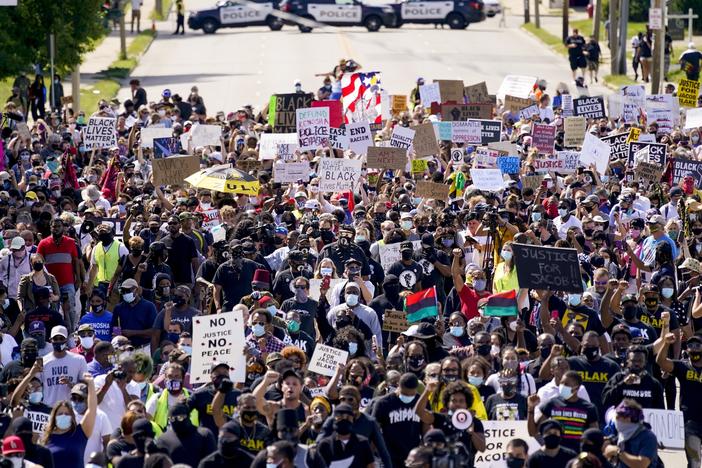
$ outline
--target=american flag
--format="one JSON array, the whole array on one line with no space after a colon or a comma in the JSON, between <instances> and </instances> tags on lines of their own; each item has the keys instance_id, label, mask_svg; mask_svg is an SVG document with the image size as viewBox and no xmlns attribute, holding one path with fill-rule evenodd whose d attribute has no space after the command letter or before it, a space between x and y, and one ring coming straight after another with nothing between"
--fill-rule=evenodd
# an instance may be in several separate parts
<instances>
[{"instance_id":1,"label":"american flag","mask_svg":"<svg viewBox=\"0 0 702 468\"><path fill-rule=\"evenodd\" d=\"M381 101L380 72L370 72L366 73L359 73L345 74L342 78L342 97L344 120L345 124L366 120L370 123L382 124Z\"/></svg>"}]
</instances>

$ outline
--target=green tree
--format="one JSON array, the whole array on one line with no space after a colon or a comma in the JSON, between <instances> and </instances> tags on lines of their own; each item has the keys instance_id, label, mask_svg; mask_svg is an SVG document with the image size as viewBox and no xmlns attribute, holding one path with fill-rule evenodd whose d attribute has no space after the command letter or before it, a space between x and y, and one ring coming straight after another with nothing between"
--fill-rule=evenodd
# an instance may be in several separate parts
<instances>
[{"instance_id":1,"label":"green tree","mask_svg":"<svg viewBox=\"0 0 702 468\"><path fill-rule=\"evenodd\" d=\"M11 77L22 71L27 71L30 65L36 63L49 64L49 35L53 31L55 35L55 64L57 72L66 73L80 63L83 55L94 47L95 40L105 34L102 19L104 15L101 10L101 0L20 0L17 7L0 7L0 77Z\"/></svg>"}]
</instances>

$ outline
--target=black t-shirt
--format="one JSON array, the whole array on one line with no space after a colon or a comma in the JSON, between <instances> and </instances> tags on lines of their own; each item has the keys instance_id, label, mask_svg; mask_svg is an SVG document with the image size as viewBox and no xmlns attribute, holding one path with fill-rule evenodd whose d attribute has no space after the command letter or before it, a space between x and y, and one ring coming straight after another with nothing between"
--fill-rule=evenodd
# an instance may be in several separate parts
<instances>
[{"instance_id":1,"label":"black t-shirt","mask_svg":"<svg viewBox=\"0 0 702 468\"><path fill-rule=\"evenodd\" d=\"M298 333L293 333L289 332L285 333L282 339L284 345L291 345L296 347L302 350L306 355L309 361L314 351L315 345L315 340L308 334L303 331L299 331Z\"/></svg>"},{"instance_id":2,"label":"black t-shirt","mask_svg":"<svg viewBox=\"0 0 702 468\"><path fill-rule=\"evenodd\" d=\"M446 266L450 266L452 261L446 253L433 247L431 250L423 250L414 253L414 260L418 262L423 269L423 278L421 282L421 289L426 289L437 285L437 293L444 297L444 277L434 265L434 262L437 261Z\"/></svg>"},{"instance_id":3,"label":"black t-shirt","mask_svg":"<svg viewBox=\"0 0 702 468\"><path fill-rule=\"evenodd\" d=\"M661 335L662 327L662 323L661 314L666 311L670 313L670 318L669 329L671 333L679 328L679 324L678 319L675 313L666 307L660 305L655 312L651 313L643 308L639 317L640 321L652 327L656 332L656 338Z\"/></svg>"},{"instance_id":4,"label":"black t-shirt","mask_svg":"<svg viewBox=\"0 0 702 468\"><path fill-rule=\"evenodd\" d=\"M394 262L388 270L388 274L392 274L398 277L401 288L406 291L411 291L420 290L420 286L414 286L418 283L421 283L424 278L424 269L420 264L412 260L410 265L406 265L401 261Z\"/></svg>"},{"instance_id":5,"label":"black t-shirt","mask_svg":"<svg viewBox=\"0 0 702 468\"><path fill-rule=\"evenodd\" d=\"M393 393L379 399L373 407L372 415L378 423L381 429L389 452L394 462L399 460L404 461L412 448L418 446L421 441L421 422L414 410L414 405L419 397L418 395L408 404L402 402L397 394Z\"/></svg>"},{"instance_id":6,"label":"black t-shirt","mask_svg":"<svg viewBox=\"0 0 702 468\"><path fill-rule=\"evenodd\" d=\"M369 441L364 437L352 433L346 442L337 439L334 435L322 438L317 445L317 449L319 454L330 467L332 463L343 461L343 466L350 468L365 468L374 461Z\"/></svg>"},{"instance_id":7,"label":"black t-shirt","mask_svg":"<svg viewBox=\"0 0 702 468\"><path fill-rule=\"evenodd\" d=\"M644 344L649 345L653 344L658 337L658 335L655 329L646 323L640 320L634 323L626 321L620 318L615 316L612 323L608 329L611 335L612 328L618 324L622 324L626 325L631 328L637 328L640 332Z\"/></svg>"},{"instance_id":8,"label":"black t-shirt","mask_svg":"<svg viewBox=\"0 0 702 468\"><path fill-rule=\"evenodd\" d=\"M232 420L234 423L234 433L239 439L242 450L254 456L261 450L265 449L265 447L274 442L275 438L268 426L259 421L256 421L253 427L246 427L242 425L238 418Z\"/></svg>"},{"instance_id":9,"label":"black t-shirt","mask_svg":"<svg viewBox=\"0 0 702 468\"><path fill-rule=\"evenodd\" d=\"M158 448L165 450L165 453L169 455L174 464L182 463L191 466L197 466L202 459L216 450L216 441L214 435L209 429L202 427L197 427L185 435L179 437L171 428L156 439L156 444Z\"/></svg>"},{"instance_id":10,"label":"black t-shirt","mask_svg":"<svg viewBox=\"0 0 702 468\"><path fill-rule=\"evenodd\" d=\"M234 306L240 302L242 297L251 294L253 277L256 269L256 263L247 259L243 259L239 270L235 267L231 260L224 263L217 269L213 279L213 283L222 287L222 303L224 310L232 310Z\"/></svg>"},{"instance_id":11,"label":"black t-shirt","mask_svg":"<svg viewBox=\"0 0 702 468\"><path fill-rule=\"evenodd\" d=\"M582 304L573 307L567 306L565 302L559 298L552 296L549 300L549 311L557 311L562 324L565 328L569 322L574 321L582 325L586 331L595 331L601 336L606 331L600 320L599 316L595 310Z\"/></svg>"},{"instance_id":12,"label":"black t-shirt","mask_svg":"<svg viewBox=\"0 0 702 468\"><path fill-rule=\"evenodd\" d=\"M604 414L602 403L602 393L606 384L616 373L620 372L619 366L614 362L604 357L592 362L588 361L584 356L576 356L567 359L571 370L578 372L582 379L582 383L587 391L591 401L597 408L600 414Z\"/></svg>"},{"instance_id":13,"label":"black t-shirt","mask_svg":"<svg viewBox=\"0 0 702 468\"><path fill-rule=\"evenodd\" d=\"M25 446L25 460L26 460L39 465L45 468L54 468L53 456L50 450L43 446L36 444L32 444L28 447Z\"/></svg>"},{"instance_id":14,"label":"black t-shirt","mask_svg":"<svg viewBox=\"0 0 702 468\"><path fill-rule=\"evenodd\" d=\"M110 440L106 448L106 452L105 453L108 459L111 460L116 457L122 457L128 454L137 447L133 444L127 442L121 434L121 430L118 429L114 432L117 432L117 438Z\"/></svg>"},{"instance_id":15,"label":"black t-shirt","mask_svg":"<svg viewBox=\"0 0 702 468\"><path fill-rule=\"evenodd\" d=\"M167 264L172 268L174 283L181 284L193 284L192 259L198 258L197 249L193 240L189 236L181 234L175 237L169 234L163 237L162 240L168 251L168 257Z\"/></svg>"},{"instance_id":16,"label":"black t-shirt","mask_svg":"<svg viewBox=\"0 0 702 468\"><path fill-rule=\"evenodd\" d=\"M309 297L305 303L296 301L294 297L283 301L280 308L285 312L295 311L299 314L301 322L300 326L300 330L303 331L313 338L316 337L316 331L314 325L318 313L319 303Z\"/></svg>"},{"instance_id":17,"label":"black t-shirt","mask_svg":"<svg viewBox=\"0 0 702 468\"><path fill-rule=\"evenodd\" d=\"M115 468L142 468L144 465L144 455L124 455L115 466Z\"/></svg>"},{"instance_id":18,"label":"black t-shirt","mask_svg":"<svg viewBox=\"0 0 702 468\"><path fill-rule=\"evenodd\" d=\"M296 278L300 276L310 279L311 275L306 269L301 272L292 272L290 268L279 272L275 277L272 288L272 292L276 298L281 297L281 302L293 298L294 294L290 287L290 283Z\"/></svg>"},{"instance_id":19,"label":"black t-shirt","mask_svg":"<svg viewBox=\"0 0 702 468\"><path fill-rule=\"evenodd\" d=\"M451 438L458 434L458 439L464 446L468 453L468 459L465 466L473 466L475 457L477 450L473 444L469 431L457 429L453 424L451 416L441 413L434 412L434 421L432 427L443 431L447 438ZM484 434L484 427L481 421L477 418L473 418L473 432L480 434Z\"/></svg>"},{"instance_id":20,"label":"black t-shirt","mask_svg":"<svg viewBox=\"0 0 702 468\"><path fill-rule=\"evenodd\" d=\"M24 324L24 329L28 331L31 323L35 321L39 321L43 323L45 327L45 332L46 340L48 343L50 330L55 326L65 326L62 316L56 311L44 306L38 306L38 307L30 311L25 315Z\"/></svg>"},{"instance_id":21,"label":"black t-shirt","mask_svg":"<svg viewBox=\"0 0 702 468\"><path fill-rule=\"evenodd\" d=\"M228 458L223 457L219 452L215 452L201 460L197 468L217 468L221 467L224 468L237 467L246 468L250 467L254 459L253 455L243 451L237 451L234 457Z\"/></svg>"},{"instance_id":22,"label":"black t-shirt","mask_svg":"<svg viewBox=\"0 0 702 468\"><path fill-rule=\"evenodd\" d=\"M381 264L368 256L367 255L367 259L370 273L369 281L373 284L377 286L382 284L384 280L385 274L384 270ZM375 294L378 295L380 289L376 288Z\"/></svg>"},{"instance_id":23,"label":"black t-shirt","mask_svg":"<svg viewBox=\"0 0 702 468\"><path fill-rule=\"evenodd\" d=\"M680 384L680 396L681 394L680 408L683 413L685 421L691 420L702 424L702 399L700 396L702 389L702 368L693 366L688 360L683 361L673 361L674 366L672 374L677 378Z\"/></svg>"},{"instance_id":24,"label":"black t-shirt","mask_svg":"<svg viewBox=\"0 0 702 468\"><path fill-rule=\"evenodd\" d=\"M570 35L566 40L566 46L573 44L577 46L573 48L568 48L568 53L571 58L575 58L579 57L583 55L583 48L585 44L585 40L583 36L577 35Z\"/></svg>"},{"instance_id":25,"label":"black t-shirt","mask_svg":"<svg viewBox=\"0 0 702 468\"><path fill-rule=\"evenodd\" d=\"M398 296L396 301L389 300L385 294L383 294L376 297L370 302L369 306L375 311L378 318L381 330L383 326L384 315L386 310L395 310L402 311L403 309L402 299ZM384 343L393 344L398 337L398 333L393 333L383 330L382 333Z\"/></svg>"},{"instance_id":26,"label":"black t-shirt","mask_svg":"<svg viewBox=\"0 0 702 468\"><path fill-rule=\"evenodd\" d=\"M517 393L513 398L506 399L499 393L495 393L488 398L485 404L485 407L489 420L498 421L514 421L527 419L527 400L521 393Z\"/></svg>"},{"instance_id":27,"label":"black t-shirt","mask_svg":"<svg viewBox=\"0 0 702 468\"><path fill-rule=\"evenodd\" d=\"M212 414L212 402L216 393L214 388L214 384L210 383L193 391L187 402L188 407L192 410L197 410L200 425L209 429L213 434L217 434L219 431L214 421ZM231 417L236 411L238 397L242 393L238 390L234 389L225 395L225 401L222 409L224 414Z\"/></svg>"},{"instance_id":28,"label":"black t-shirt","mask_svg":"<svg viewBox=\"0 0 702 468\"><path fill-rule=\"evenodd\" d=\"M566 401L559 397L557 397L542 404L539 408L543 415L547 418L551 418L560 422L564 429L561 444L561 446L580 452L580 439L584 431L588 429L592 423L598 423L598 412L595 406L591 403L579 398L575 402ZM552 465L555 466L566 466L564 465Z\"/></svg>"},{"instance_id":29,"label":"black t-shirt","mask_svg":"<svg viewBox=\"0 0 702 468\"><path fill-rule=\"evenodd\" d=\"M200 265L200 267L198 271L197 276L211 283L213 280L216 272L219 267L219 263L215 260L211 259L208 259Z\"/></svg>"},{"instance_id":30,"label":"black t-shirt","mask_svg":"<svg viewBox=\"0 0 702 468\"><path fill-rule=\"evenodd\" d=\"M624 381L630 373L627 371L622 371L613 376L606 386L603 395L603 407L607 408L618 405L624 398L630 398L635 400L644 408L665 409L663 397L663 388L659 381L645 371L639 374L640 379L640 383L634 384L625 384Z\"/></svg>"},{"instance_id":31,"label":"black t-shirt","mask_svg":"<svg viewBox=\"0 0 702 468\"><path fill-rule=\"evenodd\" d=\"M546 468L565 467L569 461L577 456L576 451L561 446L558 453L552 457L548 455L540 449L529 456L526 466L529 468Z\"/></svg>"}]
</instances>

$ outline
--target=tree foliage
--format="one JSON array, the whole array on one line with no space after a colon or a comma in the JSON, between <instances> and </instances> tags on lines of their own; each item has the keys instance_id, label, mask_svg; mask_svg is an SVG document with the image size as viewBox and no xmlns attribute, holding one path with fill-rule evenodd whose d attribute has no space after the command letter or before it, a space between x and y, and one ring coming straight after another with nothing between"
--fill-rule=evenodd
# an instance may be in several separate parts
<instances>
[{"instance_id":1,"label":"tree foliage","mask_svg":"<svg viewBox=\"0 0 702 468\"><path fill-rule=\"evenodd\" d=\"M95 41L105 33L101 8L101 0L19 0L17 7L0 7L0 77L9 77L29 70L32 64L37 63L44 65L49 63L49 36L52 30L55 35L55 64L58 72L64 73L72 69L81 62L82 55L91 50Z\"/></svg>"}]
</instances>

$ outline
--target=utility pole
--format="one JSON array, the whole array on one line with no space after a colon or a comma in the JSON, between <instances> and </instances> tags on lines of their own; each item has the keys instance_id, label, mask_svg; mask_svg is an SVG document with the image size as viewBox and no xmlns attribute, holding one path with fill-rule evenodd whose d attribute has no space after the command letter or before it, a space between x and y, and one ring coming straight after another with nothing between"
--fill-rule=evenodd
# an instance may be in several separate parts
<instances>
[{"instance_id":1,"label":"utility pole","mask_svg":"<svg viewBox=\"0 0 702 468\"><path fill-rule=\"evenodd\" d=\"M594 14L593 25L593 29L592 33L598 43L600 42L600 29L602 13L602 9L601 0L593 0L595 5Z\"/></svg>"},{"instance_id":2,"label":"utility pole","mask_svg":"<svg viewBox=\"0 0 702 468\"><path fill-rule=\"evenodd\" d=\"M569 0L562 0L563 3L562 8L562 41L565 42L568 37L569 21Z\"/></svg>"},{"instance_id":3,"label":"utility pole","mask_svg":"<svg viewBox=\"0 0 702 468\"><path fill-rule=\"evenodd\" d=\"M540 11L539 6L540 0L535 0L535 26L538 28L540 28ZM566 1L568 0L563 0Z\"/></svg>"},{"instance_id":4,"label":"utility pole","mask_svg":"<svg viewBox=\"0 0 702 468\"><path fill-rule=\"evenodd\" d=\"M618 29L619 22L618 18L619 14L619 0L611 0L609 6L609 25L608 29L610 54L610 73L614 75L618 74L618 61L617 63L619 41Z\"/></svg>"},{"instance_id":5,"label":"utility pole","mask_svg":"<svg viewBox=\"0 0 702 468\"><path fill-rule=\"evenodd\" d=\"M658 94L661 88L663 73L663 69L665 42L665 31L663 25L665 24L663 16L663 11L665 7L664 0L653 0L654 7L650 9L649 18L649 23L654 32L653 57L653 66L651 80L651 94Z\"/></svg>"},{"instance_id":6,"label":"utility pole","mask_svg":"<svg viewBox=\"0 0 702 468\"><path fill-rule=\"evenodd\" d=\"M530 0L524 0L524 22L525 24L530 23Z\"/></svg>"},{"instance_id":7,"label":"utility pole","mask_svg":"<svg viewBox=\"0 0 702 468\"><path fill-rule=\"evenodd\" d=\"M627 64L626 50L628 38L627 40L628 33L627 30L628 26L629 0L619 0L619 7L618 11L619 15L619 43L617 53L617 74L626 74Z\"/></svg>"},{"instance_id":8,"label":"utility pole","mask_svg":"<svg viewBox=\"0 0 702 468\"><path fill-rule=\"evenodd\" d=\"M120 0L118 3L119 12L120 44L120 59L124 61L127 57L126 40L125 13L124 9L126 3Z\"/></svg>"}]
</instances>

